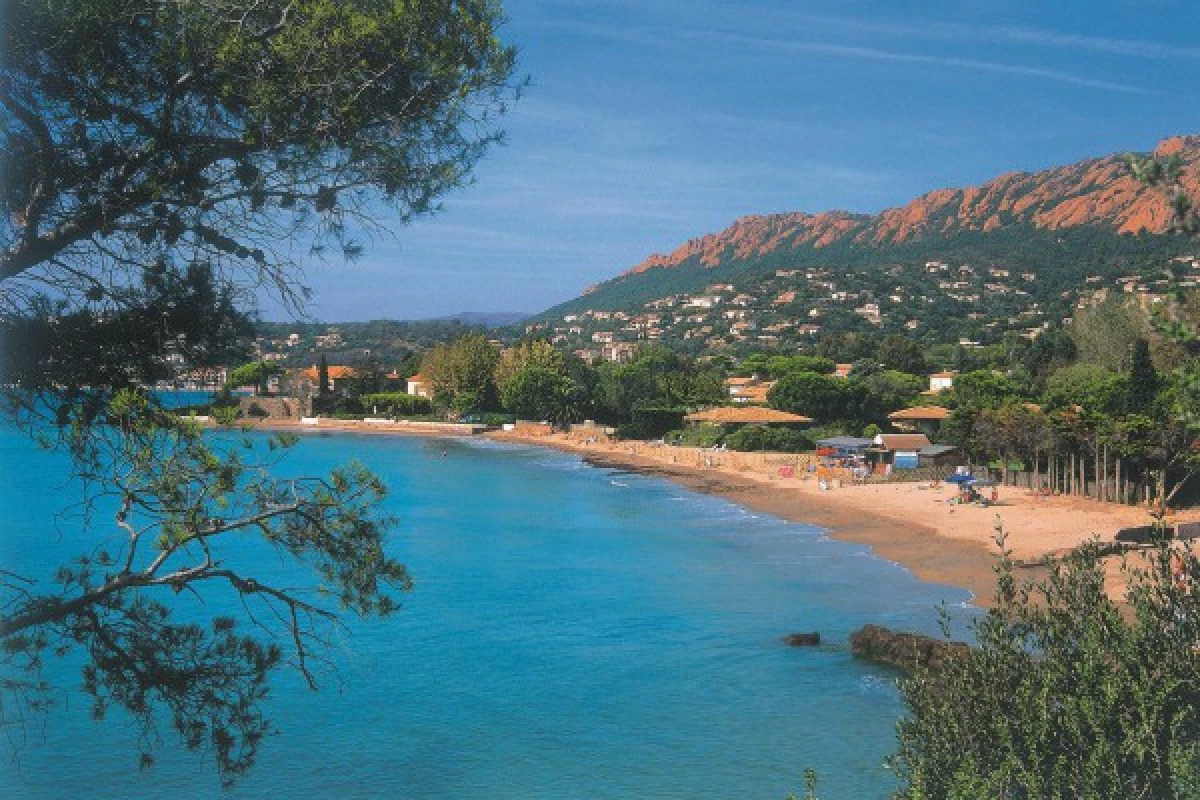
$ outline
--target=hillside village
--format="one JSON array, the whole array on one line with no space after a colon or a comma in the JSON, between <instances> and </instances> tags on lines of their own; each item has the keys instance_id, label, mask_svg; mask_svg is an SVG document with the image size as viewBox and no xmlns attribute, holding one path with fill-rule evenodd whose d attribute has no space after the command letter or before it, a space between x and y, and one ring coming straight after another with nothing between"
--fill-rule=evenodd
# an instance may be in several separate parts
<instances>
[{"instance_id":1,"label":"hillside village","mask_svg":"<svg viewBox=\"0 0 1200 800\"><path fill-rule=\"evenodd\" d=\"M1170 291L1200 286L1200 257L1180 254L1161 266L1132 274L1115 274L1113 269L1097 270L1076 287L1048 293L1036 272L930 260L917 264L894 264L878 272L829 267L777 269L767 278L708 284L701 293L666 295L632 310L586 309L524 326L525 335L544 337L586 360L628 361L639 342L662 341L690 353L739 354L766 348L809 348L826 335L851 331L872 332L882 336L899 333L913 339L975 347L997 342L1010 333L1031 340L1058 324L1070 324L1073 311L1102 301L1113 294L1131 295L1150 306L1163 302Z\"/></svg>"}]
</instances>

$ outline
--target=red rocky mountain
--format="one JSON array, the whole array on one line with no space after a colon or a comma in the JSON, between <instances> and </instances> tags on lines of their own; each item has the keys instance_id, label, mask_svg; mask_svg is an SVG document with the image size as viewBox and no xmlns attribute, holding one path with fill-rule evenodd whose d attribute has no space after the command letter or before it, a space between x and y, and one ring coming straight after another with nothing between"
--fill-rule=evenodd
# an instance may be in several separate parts
<instances>
[{"instance_id":1,"label":"red rocky mountain","mask_svg":"<svg viewBox=\"0 0 1200 800\"><path fill-rule=\"evenodd\" d=\"M1132 177L1121 153L1042 171L1007 173L977 187L934 190L899 208L888 209L874 216L835 211L813 214L798 212L743 217L721 232L692 239L668 255L654 254L624 274L632 274L694 262L709 266L766 255L782 248L810 247L819 249L839 242L880 247L968 231L991 231L1008 225L1027 225L1052 230L1084 225L1106 225L1121 233L1162 232L1171 217L1160 190L1145 187ZM1178 154L1184 165L1184 186L1193 196L1200 195L1200 136L1181 136L1163 140L1154 151L1159 156Z\"/></svg>"}]
</instances>

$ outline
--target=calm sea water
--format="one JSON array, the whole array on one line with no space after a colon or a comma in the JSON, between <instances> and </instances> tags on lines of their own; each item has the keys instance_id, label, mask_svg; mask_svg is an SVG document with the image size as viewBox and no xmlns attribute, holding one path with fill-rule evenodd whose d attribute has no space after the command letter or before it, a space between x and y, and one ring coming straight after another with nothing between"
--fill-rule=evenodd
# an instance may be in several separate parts
<instances>
[{"instance_id":1,"label":"calm sea water","mask_svg":"<svg viewBox=\"0 0 1200 800\"><path fill-rule=\"evenodd\" d=\"M926 584L859 546L829 540L816 528L761 515L653 478L586 467L574 456L476 441L311 435L289 455L284 471L308 475L357 457L383 476L392 490L387 504L400 519L390 550L410 567L417 584L400 613L385 622L353 623L333 654L340 670L312 694L291 675L280 675L269 709L280 731L263 745L259 765L228 795L233 797L428 798L780 798L802 789L805 766L819 770L823 798L885 798L893 783L882 762L894 747L894 724L902 710L891 673L856 662L846 648L847 634L866 622L936 632L935 606L946 601L958 626L970 616L963 590ZM221 796L216 775L207 757L185 754L167 734L157 767L143 773L136 768L136 733L117 716L95 725L80 695L65 690L55 711L25 726L0 763L0 797L168 798ZM65 554L76 552L77 521L49 516L75 499L58 457L38 451L18 433L0 429L0 566L47 574ZM789 649L778 642L785 632L819 630L827 644L815 649ZM79 685L78 669L55 661L48 674L68 690ZM241 554L272 576L289 568L251 547Z\"/></svg>"}]
</instances>

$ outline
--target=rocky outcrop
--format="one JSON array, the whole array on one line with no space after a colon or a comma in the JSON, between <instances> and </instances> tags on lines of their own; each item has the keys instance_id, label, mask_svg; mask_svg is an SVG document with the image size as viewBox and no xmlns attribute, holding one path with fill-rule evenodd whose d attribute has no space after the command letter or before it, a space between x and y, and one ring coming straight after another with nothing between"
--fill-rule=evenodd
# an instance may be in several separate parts
<instances>
[{"instance_id":1,"label":"rocky outcrop","mask_svg":"<svg viewBox=\"0 0 1200 800\"><path fill-rule=\"evenodd\" d=\"M912 633L896 632L882 626L868 624L850 636L851 651L856 657L893 667L905 671L912 671L919 668L926 668L936 671L950 659L961 657L969 652L968 644Z\"/></svg>"},{"instance_id":2,"label":"rocky outcrop","mask_svg":"<svg viewBox=\"0 0 1200 800\"><path fill-rule=\"evenodd\" d=\"M1084 225L1106 225L1121 233L1165 232L1172 216L1161 191L1141 185L1126 168L1123 154L1118 154L1033 173L1009 172L975 188L934 190L899 208L888 209L874 216L835 211L813 214L797 212L743 217L721 232L692 239L667 255L654 254L624 274L633 274L695 262L709 268L793 248L805 247L822 248L841 243L879 247L967 231L992 231L1007 225L1025 224L1050 231ZM1194 195L1200 193L1200 136L1166 138L1154 151L1159 156L1177 155L1183 162L1183 187Z\"/></svg>"}]
</instances>

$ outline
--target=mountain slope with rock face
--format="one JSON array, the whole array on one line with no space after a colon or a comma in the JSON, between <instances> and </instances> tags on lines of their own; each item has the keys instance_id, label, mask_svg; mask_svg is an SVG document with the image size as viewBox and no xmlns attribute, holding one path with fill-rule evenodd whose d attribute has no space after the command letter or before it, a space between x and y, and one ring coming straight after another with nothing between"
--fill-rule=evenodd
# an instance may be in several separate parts
<instances>
[{"instance_id":1,"label":"mountain slope with rock face","mask_svg":"<svg viewBox=\"0 0 1200 800\"><path fill-rule=\"evenodd\" d=\"M1166 229L1171 213L1160 191L1141 185L1130 173L1122 153L1033 173L1006 173L978 187L934 190L905 205L873 216L834 211L816 214L797 212L741 218L723 231L691 240L668 255L654 254L624 274L634 274L696 262L707 267L764 255L786 248L810 247L819 250L839 243L882 248L969 232L989 232L1005 227L1025 225L1048 231L1091 224L1110 228L1118 234L1159 233ZM1159 156L1177 155L1185 162L1184 183L1189 190L1200 190L1200 136L1165 139L1154 151Z\"/></svg>"},{"instance_id":2,"label":"mountain slope with rock face","mask_svg":"<svg viewBox=\"0 0 1200 800\"><path fill-rule=\"evenodd\" d=\"M1156 235L1166 230L1171 213L1161 191L1141 185L1132 175L1121 153L1040 171L1007 173L976 187L933 190L905 205L873 215L834 211L813 214L797 212L742 217L724 230L690 240L668 254L655 254L610 280L589 288L582 296L537 315L544 320L588 309L635 309L660 298L703 291L708 283L735 283L748 291L755 280L779 269L821 266L842 272L868 270L891 264L930 259L954 260L1024 271L1047 270L1055 286L1082 283L1098 262L1116 268L1177 246ZM1163 140L1154 151L1158 156L1177 156L1183 164L1183 187L1200 197L1200 136L1181 136Z\"/></svg>"}]
</instances>

